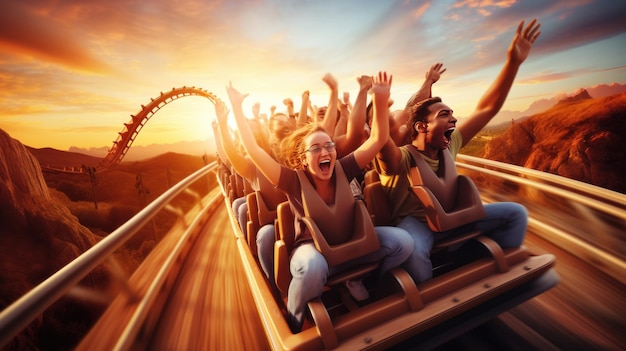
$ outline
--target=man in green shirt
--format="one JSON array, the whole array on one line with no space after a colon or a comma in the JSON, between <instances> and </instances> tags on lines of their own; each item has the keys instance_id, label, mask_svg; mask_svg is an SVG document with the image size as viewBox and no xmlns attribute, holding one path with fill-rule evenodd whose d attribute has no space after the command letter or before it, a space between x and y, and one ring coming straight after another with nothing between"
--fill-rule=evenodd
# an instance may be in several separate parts
<instances>
[{"instance_id":1,"label":"man in green shirt","mask_svg":"<svg viewBox=\"0 0 626 351\"><path fill-rule=\"evenodd\" d=\"M524 28L524 20L519 24L515 36L508 49L506 62L496 79L478 102L476 110L457 127L457 120L453 115L453 110L436 97L428 99L407 107L408 120L406 126L411 138L411 144L397 146L391 138L377 156L375 167L380 175L382 185L388 197L391 208L393 224L408 231L414 239L415 247L413 253L405 263L405 268L417 284L432 278L432 264L430 260L430 251L434 245L435 235L427 225L421 203L411 189L408 178L411 167L415 167L408 148L415 148L419 154L435 172L439 167L440 153L449 151L454 159L462 146L466 145L500 110L508 94L520 66L527 57L534 42L540 34L539 28L540 24L534 19ZM524 240L528 218L528 213L522 205L509 202L485 204L486 217L465 227L437 234L443 236L449 235L458 230L479 229L484 231L503 248L520 246Z\"/></svg>"}]
</instances>

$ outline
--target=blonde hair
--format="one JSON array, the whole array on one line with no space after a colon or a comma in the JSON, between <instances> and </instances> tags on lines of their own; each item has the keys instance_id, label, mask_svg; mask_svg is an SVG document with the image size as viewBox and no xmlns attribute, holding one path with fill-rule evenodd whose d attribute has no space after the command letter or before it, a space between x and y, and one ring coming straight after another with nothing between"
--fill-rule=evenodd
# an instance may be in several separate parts
<instances>
[{"instance_id":1,"label":"blonde hair","mask_svg":"<svg viewBox=\"0 0 626 351\"><path fill-rule=\"evenodd\" d=\"M280 161L286 166L292 169L302 169L306 168L303 163L303 157L306 145L304 143L305 139L312 134L319 131L326 133L326 130L320 126L315 124L306 124L296 130L284 139L282 141L280 145Z\"/></svg>"}]
</instances>

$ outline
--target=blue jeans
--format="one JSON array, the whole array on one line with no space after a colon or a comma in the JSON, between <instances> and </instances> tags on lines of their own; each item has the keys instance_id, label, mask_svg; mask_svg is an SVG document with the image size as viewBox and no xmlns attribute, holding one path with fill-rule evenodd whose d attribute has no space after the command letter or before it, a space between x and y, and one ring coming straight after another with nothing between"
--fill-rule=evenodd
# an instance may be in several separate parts
<instances>
[{"instance_id":1,"label":"blue jeans","mask_svg":"<svg viewBox=\"0 0 626 351\"><path fill-rule=\"evenodd\" d=\"M273 224L266 224L259 229L256 236L257 250L258 257L261 267L271 284L274 285L274 254L275 232L275 228Z\"/></svg>"},{"instance_id":2,"label":"blue jeans","mask_svg":"<svg viewBox=\"0 0 626 351\"><path fill-rule=\"evenodd\" d=\"M329 267L324 257L315 247L313 242L300 245L294 250L290 262L290 269L292 277L288 292L288 300L289 324L292 331L296 333L301 330L307 305L307 302L320 296L329 275L348 267L382 260L379 270L379 276L383 275L391 269L397 267L410 256L414 245L411 237L406 231L396 227L386 226L375 227L379 240L380 248L376 251L336 267Z\"/></svg>"},{"instance_id":3,"label":"blue jeans","mask_svg":"<svg viewBox=\"0 0 626 351\"><path fill-rule=\"evenodd\" d=\"M469 231L474 229L483 231L486 235L496 242L503 248L520 247L523 243L526 232L528 220L528 213L525 207L519 204L510 202L484 204L486 216L480 220L445 232L435 233L429 229L428 225L412 217L404 217L397 226L408 232L413 238L415 247L412 254L402 266L409 273L417 284L432 278L432 264L430 258L430 252L434 243L435 235L439 238L444 238L455 234Z\"/></svg>"},{"instance_id":4,"label":"blue jeans","mask_svg":"<svg viewBox=\"0 0 626 351\"><path fill-rule=\"evenodd\" d=\"M234 213L238 221L243 234L244 238L247 238L247 232L248 210L248 206L246 200L246 196L238 198L233 200L232 207Z\"/></svg>"}]
</instances>

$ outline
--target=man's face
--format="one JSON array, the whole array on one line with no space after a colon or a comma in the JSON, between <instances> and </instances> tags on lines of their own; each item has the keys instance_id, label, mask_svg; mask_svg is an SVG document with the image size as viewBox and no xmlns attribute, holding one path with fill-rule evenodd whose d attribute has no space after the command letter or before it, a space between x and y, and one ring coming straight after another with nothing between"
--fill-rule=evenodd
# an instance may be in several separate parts
<instances>
[{"instance_id":1,"label":"man's face","mask_svg":"<svg viewBox=\"0 0 626 351\"><path fill-rule=\"evenodd\" d=\"M443 103L439 102L432 105L428 108L431 112L428 117L426 140L426 144L433 149L445 149L449 147L450 137L456 126L457 119L453 115L452 109Z\"/></svg>"},{"instance_id":2,"label":"man's face","mask_svg":"<svg viewBox=\"0 0 626 351\"><path fill-rule=\"evenodd\" d=\"M320 123L324 120L327 108L326 106L321 106L323 107L318 108L316 117L318 122Z\"/></svg>"},{"instance_id":3,"label":"man's face","mask_svg":"<svg viewBox=\"0 0 626 351\"><path fill-rule=\"evenodd\" d=\"M281 115L273 115L270 125L270 130L273 134L276 139L282 140L290 134L293 129L291 125L288 120L287 116Z\"/></svg>"}]
</instances>

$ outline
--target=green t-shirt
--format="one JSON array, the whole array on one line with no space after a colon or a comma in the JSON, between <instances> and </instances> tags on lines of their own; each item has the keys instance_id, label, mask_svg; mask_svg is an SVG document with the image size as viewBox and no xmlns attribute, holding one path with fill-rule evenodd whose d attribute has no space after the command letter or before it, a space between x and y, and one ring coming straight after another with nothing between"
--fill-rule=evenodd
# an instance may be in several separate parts
<instances>
[{"instance_id":1,"label":"green t-shirt","mask_svg":"<svg viewBox=\"0 0 626 351\"><path fill-rule=\"evenodd\" d=\"M411 168L411 155L407 149L410 145L400 147L402 155L401 162L403 166L401 170L398 174L387 174L383 171L378 162L374 163L375 168L379 175L381 183L389 201L393 224L397 225L401 219L407 216L412 216L423 222L427 221L421 204L417 197L412 191L408 177L409 172ZM448 148L454 160L455 159L462 145L462 136L457 128L451 135L450 143ZM439 167L439 160L434 160L426 156L422 155L423 158L435 173Z\"/></svg>"}]
</instances>

